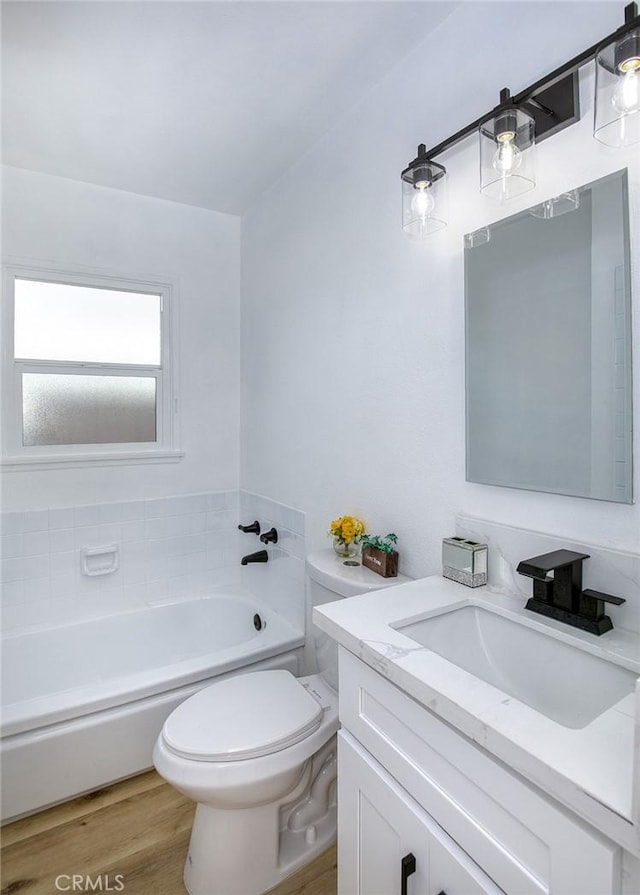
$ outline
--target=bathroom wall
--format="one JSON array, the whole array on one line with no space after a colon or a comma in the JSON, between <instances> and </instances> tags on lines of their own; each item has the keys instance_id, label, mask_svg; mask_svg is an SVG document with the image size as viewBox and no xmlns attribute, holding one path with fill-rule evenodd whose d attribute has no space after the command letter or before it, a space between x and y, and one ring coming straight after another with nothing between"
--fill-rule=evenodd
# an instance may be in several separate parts
<instances>
[{"instance_id":1,"label":"bathroom wall","mask_svg":"<svg viewBox=\"0 0 640 895\"><path fill-rule=\"evenodd\" d=\"M553 534L573 542L596 543L637 552L640 541L640 507L466 483L464 463L464 322L463 235L487 223L628 165L631 187L633 258L639 257L640 154L603 147L592 139L593 65L581 72L582 121L537 146L538 188L502 209L479 195L477 142L473 136L439 159L449 168L449 227L425 242L410 242L400 230L400 172L415 154L418 142L434 145L496 103L500 88L508 84L514 94L616 28L622 22L622 7L605 3L581 4L579 17L574 3L465 3L453 14L259 199L242 221L241 478L244 487L306 509L309 549L325 545L328 521L345 512L361 514L372 531L398 533L402 572L418 577L439 570L441 537L454 532L456 512ZM640 353L640 285L635 264L634 351ZM640 364L635 364L635 414L640 419ZM637 434L634 467L640 468Z\"/></svg>"},{"instance_id":2,"label":"bathroom wall","mask_svg":"<svg viewBox=\"0 0 640 895\"><path fill-rule=\"evenodd\" d=\"M239 408L239 218L232 216L6 166L3 170L3 260L50 264L70 270L87 269L114 275L153 278L172 282L177 313L179 378L178 447L185 452L179 463L34 471L30 469L4 472L1 477L3 509L19 511L238 488Z\"/></svg>"},{"instance_id":3,"label":"bathroom wall","mask_svg":"<svg viewBox=\"0 0 640 895\"><path fill-rule=\"evenodd\" d=\"M3 630L78 621L143 606L149 603L206 595L217 589L247 592L288 619L300 631L304 626L304 513L253 494L231 490L148 499L0 513L0 586ZM239 533L238 522L251 522L258 518L264 532L275 524L279 537L276 545L268 545L269 563L240 566L242 556L264 547L256 535ZM102 576L90 577L82 572L82 550L116 546L117 570Z\"/></svg>"}]
</instances>

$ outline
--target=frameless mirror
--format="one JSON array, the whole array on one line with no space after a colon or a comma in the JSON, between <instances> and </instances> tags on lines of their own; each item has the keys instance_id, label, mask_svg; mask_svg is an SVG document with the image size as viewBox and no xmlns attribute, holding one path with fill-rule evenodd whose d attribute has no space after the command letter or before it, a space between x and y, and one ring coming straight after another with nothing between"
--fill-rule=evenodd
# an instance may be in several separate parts
<instances>
[{"instance_id":1,"label":"frameless mirror","mask_svg":"<svg viewBox=\"0 0 640 895\"><path fill-rule=\"evenodd\" d=\"M466 463L467 481L628 503L632 502L632 440L630 252L627 171L620 171L465 236L466 382Z\"/></svg>"}]
</instances>

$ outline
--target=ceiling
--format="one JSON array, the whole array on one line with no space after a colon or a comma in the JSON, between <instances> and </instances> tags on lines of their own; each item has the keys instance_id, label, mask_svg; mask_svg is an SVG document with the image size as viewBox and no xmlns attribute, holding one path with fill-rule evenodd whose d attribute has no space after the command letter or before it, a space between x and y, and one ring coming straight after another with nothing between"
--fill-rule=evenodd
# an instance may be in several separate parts
<instances>
[{"instance_id":1,"label":"ceiling","mask_svg":"<svg viewBox=\"0 0 640 895\"><path fill-rule=\"evenodd\" d=\"M321 2L268 0L105 2L46 1L42 2L2 2L3 96L3 160L6 164L234 214L243 214L256 196L279 178L302 153L452 11L454 3L393 0L328 0Z\"/></svg>"}]
</instances>

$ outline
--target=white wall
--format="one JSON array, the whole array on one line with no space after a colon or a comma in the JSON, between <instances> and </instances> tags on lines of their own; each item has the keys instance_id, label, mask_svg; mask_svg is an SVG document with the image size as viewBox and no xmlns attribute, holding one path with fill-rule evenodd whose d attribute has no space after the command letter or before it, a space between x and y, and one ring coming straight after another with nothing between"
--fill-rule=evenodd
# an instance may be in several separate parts
<instances>
[{"instance_id":1,"label":"white wall","mask_svg":"<svg viewBox=\"0 0 640 895\"><path fill-rule=\"evenodd\" d=\"M579 540L636 549L640 540L639 507L466 483L464 468L464 334L463 233L628 165L631 179L633 257L638 258L639 154L602 148L592 137L592 66L581 75L582 121L538 146L538 187L503 211L478 196L477 145L473 137L439 159L449 169L450 227L425 243L408 242L400 230L400 174L421 141L433 145L498 102L499 88L509 84L514 94L619 26L623 9L615 4L581 4L565 3L466 3L461 6L275 185L242 220L242 358L241 480L244 487L307 510L307 547L323 546L329 520L345 512L361 514L375 533L398 532L403 572L416 576L439 569L441 538L453 532L456 511ZM635 269L635 352L639 356L640 286ZM640 388L636 363L636 420L640 419ZM640 468L636 435L636 471Z\"/></svg>"},{"instance_id":2,"label":"white wall","mask_svg":"<svg viewBox=\"0 0 640 895\"><path fill-rule=\"evenodd\" d=\"M169 279L175 286L179 325L179 394L181 401L178 447L186 452L178 464L34 471L13 471L2 474L3 509L20 510L156 497L238 488L239 381L239 218L232 216L10 167L3 168L3 255L5 259L49 263L74 269L80 267L123 276Z\"/></svg>"}]
</instances>

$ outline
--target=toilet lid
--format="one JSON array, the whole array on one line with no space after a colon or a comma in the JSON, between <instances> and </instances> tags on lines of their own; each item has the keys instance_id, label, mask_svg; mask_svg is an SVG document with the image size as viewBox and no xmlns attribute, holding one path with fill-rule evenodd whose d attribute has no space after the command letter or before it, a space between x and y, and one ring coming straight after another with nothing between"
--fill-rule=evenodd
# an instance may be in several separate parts
<instances>
[{"instance_id":1,"label":"toilet lid","mask_svg":"<svg viewBox=\"0 0 640 895\"><path fill-rule=\"evenodd\" d=\"M322 721L323 711L319 704L290 672L282 670L267 670L235 676L213 684L186 700L168 717L163 729L163 740L174 753L193 760L212 761L232 761L264 756L297 743L315 731Z\"/></svg>"}]
</instances>

